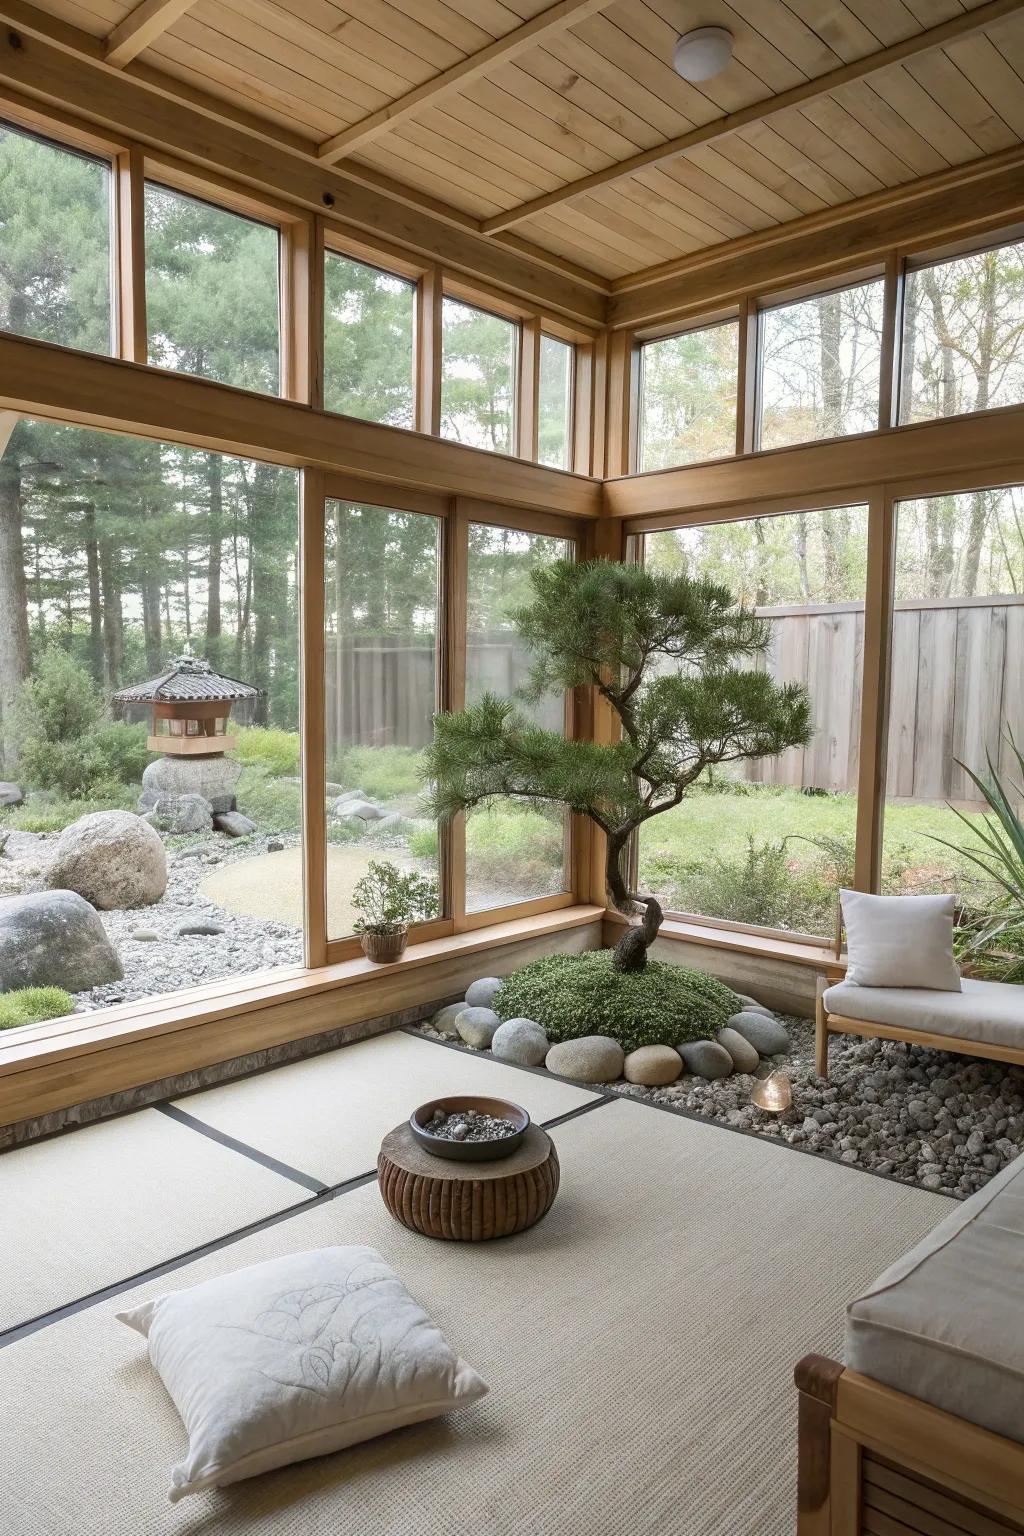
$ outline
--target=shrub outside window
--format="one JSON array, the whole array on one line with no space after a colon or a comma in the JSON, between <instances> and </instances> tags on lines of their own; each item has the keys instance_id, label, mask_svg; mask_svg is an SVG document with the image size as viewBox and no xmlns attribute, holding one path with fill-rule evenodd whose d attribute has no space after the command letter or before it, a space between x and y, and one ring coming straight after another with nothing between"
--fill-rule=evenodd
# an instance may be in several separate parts
<instances>
[{"instance_id":1,"label":"shrub outside window","mask_svg":"<svg viewBox=\"0 0 1024 1536\"><path fill-rule=\"evenodd\" d=\"M324 375L325 409L400 428L412 429L415 424L415 283L349 257L328 251L325 256Z\"/></svg>"},{"instance_id":2,"label":"shrub outside window","mask_svg":"<svg viewBox=\"0 0 1024 1536\"><path fill-rule=\"evenodd\" d=\"M874 281L762 310L759 319L758 447L769 449L875 430L878 426L881 347L884 307L884 283Z\"/></svg>"},{"instance_id":3,"label":"shrub outside window","mask_svg":"<svg viewBox=\"0 0 1024 1536\"><path fill-rule=\"evenodd\" d=\"M113 353L112 242L112 170L109 162L67 148L0 122L0 328L21 336L108 355Z\"/></svg>"},{"instance_id":4,"label":"shrub outside window","mask_svg":"<svg viewBox=\"0 0 1024 1536\"><path fill-rule=\"evenodd\" d=\"M657 470L734 454L736 443L738 368L738 322L731 321L644 343L641 349L637 444L638 472Z\"/></svg>"}]
</instances>

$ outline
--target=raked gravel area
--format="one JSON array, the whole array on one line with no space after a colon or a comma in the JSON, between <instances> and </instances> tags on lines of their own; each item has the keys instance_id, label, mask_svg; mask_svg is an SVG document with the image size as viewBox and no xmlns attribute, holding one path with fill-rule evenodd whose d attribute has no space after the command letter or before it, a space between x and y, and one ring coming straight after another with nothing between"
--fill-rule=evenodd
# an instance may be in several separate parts
<instances>
[{"instance_id":1,"label":"raked gravel area","mask_svg":"<svg viewBox=\"0 0 1024 1536\"><path fill-rule=\"evenodd\" d=\"M667 1087L647 1088L621 1081L601 1086L601 1091L647 1100L666 1108L802 1148L809 1152L960 1199L969 1196L1024 1150L1024 1070L900 1043L834 1036L831 1043L829 1080L818 1079L814 1071L814 1024L808 1020L785 1017L790 1037L790 1053L762 1062L758 1076L778 1068L790 1074L793 1091L793 1108L780 1115L766 1113L748 1102L756 1077L739 1073L710 1082L688 1074ZM420 1031L435 1039L446 1038L426 1023Z\"/></svg>"}]
</instances>

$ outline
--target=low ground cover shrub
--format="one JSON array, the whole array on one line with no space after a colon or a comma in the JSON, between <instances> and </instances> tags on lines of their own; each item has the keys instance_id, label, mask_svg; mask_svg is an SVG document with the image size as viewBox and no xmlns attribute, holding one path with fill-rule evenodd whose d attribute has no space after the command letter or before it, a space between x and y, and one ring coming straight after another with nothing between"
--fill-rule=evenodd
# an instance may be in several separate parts
<instances>
[{"instance_id":1,"label":"low ground cover shrub","mask_svg":"<svg viewBox=\"0 0 1024 1536\"><path fill-rule=\"evenodd\" d=\"M379 747L355 746L328 762L327 777L329 782L339 784L344 789L361 788L373 800L417 799L422 789L420 770L422 755L418 749L396 746Z\"/></svg>"},{"instance_id":2,"label":"low ground cover shrub","mask_svg":"<svg viewBox=\"0 0 1024 1536\"><path fill-rule=\"evenodd\" d=\"M107 794L83 799L70 799L51 792L29 793L23 804L0 813L0 826L6 831L18 831L42 834L59 832L87 814L110 810L135 810L137 805L137 789L111 785Z\"/></svg>"},{"instance_id":3,"label":"low ground cover shrub","mask_svg":"<svg viewBox=\"0 0 1024 1536\"><path fill-rule=\"evenodd\" d=\"M611 949L575 955L547 955L505 978L492 1004L501 1018L528 1017L540 1023L554 1042L602 1033L616 1039L626 1051L652 1044L676 1045L713 1036L742 1005L734 992L714 978L689 968L651 960L642 972L624 973L613 969Z\"/></svg>"},{"instance_id":4,"label":"low ground cover shrub","mask_svg":"<svg viewBox=\"0 0 1024 1536\"><path fill-rule=\"evenodd\" d=\"M0 1030L44 1021L73 1013L73 1000L68 993L57 987L37 987L20 989L0 995Z\"/></svg>"},{"instance_id":5,"label":"low ground cover shrub","mask_svg":"<svg viewBox=\"0 0 1024 1536\"><path fill-rule=\"evenodd\" d=\"M270 727L242 727L232 730L238 743L233 755L246 766L257 766L264 769L272 777L294 777L300 774L300 738L298 733Z\"/></svg>"}]
</instances>

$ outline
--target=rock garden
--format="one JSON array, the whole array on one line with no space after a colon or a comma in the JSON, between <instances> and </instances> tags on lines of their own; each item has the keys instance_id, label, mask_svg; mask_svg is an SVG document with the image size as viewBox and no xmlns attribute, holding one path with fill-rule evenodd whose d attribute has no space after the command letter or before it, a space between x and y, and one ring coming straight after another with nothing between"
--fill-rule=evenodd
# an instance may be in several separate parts
<instances>
[{"instance_id":1,"label":"rock garden","mask_svg":"<svg viewBox=\"0 0 1024 1536\"><path fill-rule=\"evenodd\" d=\"M829 1080L818 1079L814 1069L814 1029L811 1020L778 1016L752 997L736 993L702 973L650 960L643 977L645 987L617 1013L593 978L606 976L611 952L599 950L583 956L550 956L504 978L480 977L461 999L440 1009L420 1027L423 1034L520 1066L538 1069L776 1141L867 1171L959 1198L970 1195L1024 1150L1024 1070L892 1042L839 1037L833 1042ZM792 1104L777 1113L760 1108L750 1098L759 1079L783 1071L791 1084ZM596 996L602 1005L587 1017L586 1010Z\"/></svg>"}]
</instances>

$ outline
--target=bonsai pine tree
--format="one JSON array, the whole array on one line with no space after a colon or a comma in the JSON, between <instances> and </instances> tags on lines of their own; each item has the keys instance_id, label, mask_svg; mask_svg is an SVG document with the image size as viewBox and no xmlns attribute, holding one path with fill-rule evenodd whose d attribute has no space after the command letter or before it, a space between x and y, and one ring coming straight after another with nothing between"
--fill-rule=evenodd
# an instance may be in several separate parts
<instances>
[{"instance_id":1,"label":"bonsai pine tree","mask_svg":"<svg viewBox=\"0 0 1024 1536\"><path fill-rule=\"evenodd\" d=\"M641 970L664 915L655 896L629 889L627 851L631 836L648 821L680 804L688 788L710 768L726 762L761 758L807 742L811 734L809 698L800 685L776 683L765 671L736 665L765 651L771 633L767 622L735 602L725 585L685 575L658 575L639 566L598 560L584 563L560 562L532 572L533 600L512 617L535 660L522 698L535 701L550 691L592 687L618 717L618 739L609 743L564 739L562 734L536 726L514 702L488 695L462 712L438 714L424 769L430 808L440 821L496 797L521 797L560 803L593 821L607 838L606 885L615 908L630 916L644 908L643 925L630 928L616 947L615 964L621 970Z\"/></svg>"}]
</instances>

